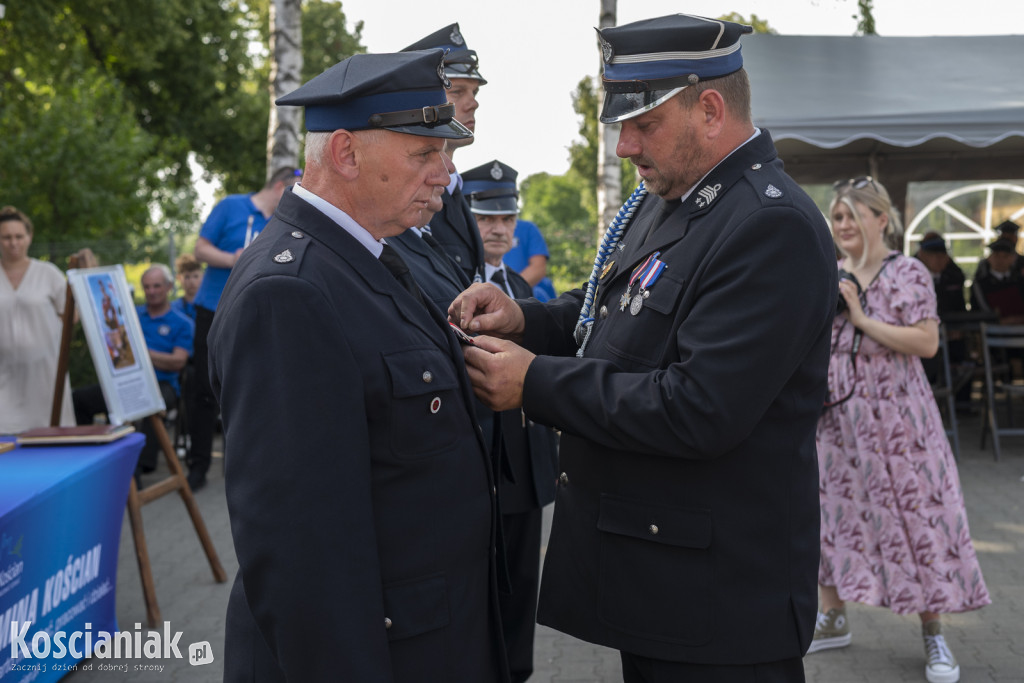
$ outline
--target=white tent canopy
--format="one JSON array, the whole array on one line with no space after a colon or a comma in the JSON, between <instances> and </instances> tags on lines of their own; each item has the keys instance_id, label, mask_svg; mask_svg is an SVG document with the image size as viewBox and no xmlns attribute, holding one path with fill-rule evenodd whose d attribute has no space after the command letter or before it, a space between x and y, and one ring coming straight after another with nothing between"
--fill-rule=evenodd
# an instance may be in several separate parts
<instances>
[{"instance_id":1,"label":"white tent canopy","mask_svg":"<svg viewBox=\"0 0 1024 683\"><path fill-rule=\"evenodd\" d=\"M759 34L743 38L744 63L752 82L754 123L770 130L789 171L799 182L830 182L837 179L870 173L885 182L901 205L907 182L925 180L970 180L1024 177L1024 36L884 37L786 36Z\"/></svg>"}]
</instances>

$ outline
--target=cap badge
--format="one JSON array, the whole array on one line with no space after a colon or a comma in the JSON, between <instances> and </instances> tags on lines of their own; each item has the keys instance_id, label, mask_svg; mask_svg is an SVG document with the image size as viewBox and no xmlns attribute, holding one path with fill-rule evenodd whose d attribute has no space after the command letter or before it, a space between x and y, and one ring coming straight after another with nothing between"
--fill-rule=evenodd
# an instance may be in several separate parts
<instances>
[{"instance_id":1,"label":"cap badge","mask_svg":"<svg viewBox=\"0 0 1024 683\"><path fill-rule=\"evenodd\" d=\"M445 73L445 66L444 55L442 58L437 68L437 73L445 88L448 89L452 86L451 82L448 78ZM445 51L445 57L448 53L448 50Z\"/></svg>"},{"instance_id":2,"label":"cap badge","mask_svg":"<svg viewBox=\"0 0 1024 683\"><path fill-rule=\"evenodd\" d=\"M500 180L502 178L503 174L502 170L497 160L493 165L489 172L491 177L496 181Z\"/></svg>"},{"instance_id":3,"label":"cap badge","mask_svg":"<svg viewBox=\"0 0 1024 683\"><path fill-rule=\"evenodd\" d=\"M453 28L453 29L449 37L452 43L459 46L463 45L465 41L463 37L457 28Z\"/></svg>"},{"instance_id":4,"label":"cap badge","mask_svg":"<svg viewBox=\"0 0 1024 683\"><path fill-rule=\"evenodd\" d=\"M698 196L694 203L701 208L708 206L714 201L717 196L718 191L722 188L720 183L713 186L707 185L698 191Z\"/></svg>"},{"instance_id":5,"label":"cap badge","mask_svg":"<svg viewBox=\"0 0 1024 683\"><path fill-rule=\"evenodd\" d=\"M773 185L769 184L764 192L765 196L772 198L778 198L783 195L782 191L777 188Z\"/></svg>"},{"instance_id":6,"label":"cap badge","mask_svg":"<svg viewBox=\"0 0 1024 683\"><path fill-rule=\"evenodd\" d=\"M614 56L614 50L612 45L602 36L600 36L600 43L603 61L607 64L610 64Z\"/></svg>"},{"instance_id":7,"label":"cap badge","mask_svg":"<svg viewBox=\"0 0 1024 683\"><path fill-rule=\"evenodd\" d=\"M274 256L273 259L274 262L283 264L288 263L294 261L294 257L290 250L287 249L282 252Z\"/></svg>"}]
</instances>

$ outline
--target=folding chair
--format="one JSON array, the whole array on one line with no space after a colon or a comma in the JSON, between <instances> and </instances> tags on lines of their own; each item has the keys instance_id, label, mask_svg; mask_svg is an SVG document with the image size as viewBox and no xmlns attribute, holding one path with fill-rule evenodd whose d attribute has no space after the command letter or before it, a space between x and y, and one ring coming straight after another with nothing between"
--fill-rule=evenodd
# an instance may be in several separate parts
<instances>
[{"instance_id":1,"label":"folding chair","mask_svg":"<svg viewBox=\"0 0 1024 683\"><path fill-rule=\"evenodd\" d=\"M945 434L951 440L951 444L955 458L959 459L960 446L955 403L955 393L959 387L953 382L949 358L947 333L945 325L940 324L939 329L940 336L938 353L941 360L941 373L931 388L937 404L945 412L948 424L945 428Z\"/></svg>"},{"instance_id":2,"label":"folding chair","mask_svg":"<svg viewBox=\"0 0 1024 683\"><path fill-rule=\"evenodd\" d=\"M1024 349L1024 325L990 325L982 322L980 328L985 374L987 420L983 420L982 431L982 448L984 444L986 431L992 434L994 456L997 461L1000 457L1000 437L1005 436L1024 436L1024 428L999 427L996 411L995 394L1000 390L1005 396L1009 419L1013 396L1024 396L1024 385L1013 384L1011 366L1005 359L1007 349ZM998 349L1001 362L999 366L993 366L992 349Z\"/></svg>"}]
</instances>

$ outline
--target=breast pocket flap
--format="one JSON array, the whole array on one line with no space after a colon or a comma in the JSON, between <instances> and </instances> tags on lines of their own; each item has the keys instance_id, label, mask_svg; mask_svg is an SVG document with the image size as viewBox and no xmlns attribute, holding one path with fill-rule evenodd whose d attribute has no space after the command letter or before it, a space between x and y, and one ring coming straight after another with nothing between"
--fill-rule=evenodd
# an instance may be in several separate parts
<instances>
[{"instance_id":1,"label":"breast pocket flap","mask_svg":"<svg viewBox=\"0 0 1024 683\"><path fill-rule=\"evenodd\" d=\"M712 518L710 510L697 508L683 509L652 505L603 493L601 497L598 525L600 531L668 545L706 550L711 544L712 536Z\"/></svg>"},{"instance_id":2,"label":"breast pocket flap","mask_svg":"<svg viewBox=\"0 0 1024 683\"><path fill-rule=\"evenodd\" d=\"M454 389L458 386L451 359L437 349L421 348L387 354L383 356L391 381L393 395L397 398L404 398Z\"/></svg>"}]
</instances>

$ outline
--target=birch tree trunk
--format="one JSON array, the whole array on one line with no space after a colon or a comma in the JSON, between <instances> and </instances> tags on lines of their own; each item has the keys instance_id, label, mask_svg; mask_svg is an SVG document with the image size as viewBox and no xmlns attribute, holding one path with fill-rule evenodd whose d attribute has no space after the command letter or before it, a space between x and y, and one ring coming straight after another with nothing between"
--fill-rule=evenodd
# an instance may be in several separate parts
<instances>
[{"instance_id":1,"label":"birch tree trunk","mask_svg":"<svg viewBox=\"0 0 1024 683\"><path fill-rule=\"evenodd\" d=\"M598 164L597 205L599 222L598 229L598 243L617 212L622 202L621 191L621 167L619 159L615 153L620 128L619 124L602 124L598 122ZM617 16L617 0L600 0L599 29L616 26ZM599 112L603 102L603 93L599 93L597 100Z\"/></svg>"},{"instance_id":2,"label":"birch tree trunk","mask_svg":"<svg viewBox=\"0 0 1024 683\"><path fill-rule=\"evenodd\" d=\"M293 91L300 86L303 65L302 44L302 13L301 0L272 0L270 6L270 46L271 59L270 84L270 108L267 144L267 180L275 170L285 166L298 166L300 127L302 107L278 107L273 103L276 99Z\"/></svg>"}]
</instances>

